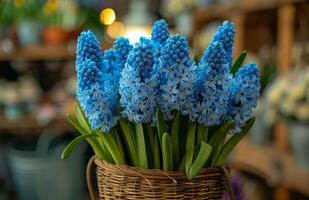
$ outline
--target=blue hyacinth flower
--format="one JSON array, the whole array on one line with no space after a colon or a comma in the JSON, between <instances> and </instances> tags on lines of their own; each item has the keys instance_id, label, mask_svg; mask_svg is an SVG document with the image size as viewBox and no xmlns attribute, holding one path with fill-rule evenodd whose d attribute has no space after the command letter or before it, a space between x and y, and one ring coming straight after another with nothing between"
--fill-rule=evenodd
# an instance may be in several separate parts
<instances>
[{"instance_id":1,"label":"blue hyacinth flower","mask_svg":"<svg viewBox=\"0 0 309 200\"><path fill-rule=\"evenodd\" d=\"M115 66L115 61L116 59L115 54L113 49L108 49L104 51L103 58L103 63L101 68L101 72L104 74L111 74L113 77L116 70L117 72L117 66Z\"/></svg>"},{"instance_id":2,"label":"blue hyacinth flower","mask_svg":"<svg viewBox=\"0 0 309 200\"><path fill-rule=\"evenodd\" d=\"M120 72L123 69L126 62L127 57L130 51L132 50L133 46L130 44L129 39L121 37L119 37L115 40L113 48L115 57L115 61L119 67L118 71Z\"/></svg>"},{"instance_id":3,"label":"blue hyacinth flower","mask_svg":"<svg viewBox=\"0 0 309 200\"><path fill-rule=\"evenodd\" d=\"M203 55L201 60L198 65L198 71L197 69L198 79L195 86L194 93L194 109L192 109L189 116L192 120L196 120L201 124L208 126L219 125L223 123L227 112L229 96L229 87L231 80L231 76L229 73L229 68L227 64L226 57L226 53L223 45L219 42L212 42L206 50Z\"/></svg>"},{"instance_id":4,"label":"blue hyacinth flower","mask_svg":"<svg viewBox=\"0 0 309 200\"><path fill-rule=\"evenodd\" d=\"M117 94L113 87L109 86L107 81L103 81L102 77L104 77L101 71L96 67L95 63L91 60L87 59L83 64L83 68L79 71L77 75L78 87L77 97L84 112L93 130L98 129L102 130L104 132L109 132L112 127L117 123L118 118L115 114L115 110L117 105Z\"/></svg>"},{"instance_id":5,"label":"blue hyacinth flower","mask_svg":"<svg viewBox=\"0 0 309 200\"><path fill-rule=\"evenodd\" d=\"M97 67L101 68L103 60L102 51L101 47L99 42L95 36L92 32L88 30L81 33L81 34L78 38L76 52L76 71L79 71L82 66L83 66L83 62L84 62L88 59L93 61Z\"/></svg>"},{"instance_id":6,"label":"blue hyacinth flower","mask_svg":"<svg viewBox=\"0 0 309 200\"><path fill-rule=\"evenodd\" d=\"M231 132L234 133L240 132L242 128L245 124L247 120L251 117L253 108L257 107L257 101L259 97L260 93L260 81L259 70L255 63L251 63L242 67L236 74L233 80L231 87L229 98L229 116L228 114L229 119L233 119L235 122L235 126L233 127Z\"/></svg>"},{"instance_id":7,"label":"blue hyacinth flower","mask_svg":"<svg viewBox=\"0 0 309 200\"><path fill-rule=\"evenodd\" d=\"M177 34L169 38L166 42L162 49L159 62L160 88L160 100L159 102L161 111L165 119L168 120L173 117L172 111L179 110L184 115L188 114L192 107L191 100L193 94L193 90L194 84L196 80L196 67L194 63L189 56L189 45L187 39L183 36Z\"/></svg>"},{"instance_id":8,"label":"blue hyacinth flower","mask_svg":"<svg viewBox=\"0 0 309 200\"><path fill-rule=\"evenodd\" d=\"M118 118L115 114L115 110L117 105L117 94L113 87L109 85L111 81L104 81L111 79L108 74L103 73L100 69L103 65L103 57L101 58L101 49L100 49L97 41L94 36L91 32L84 32L79 38L78 42L77 59L76 65L77 71L77 97L84 112L90 124L92 129L99 129L105 132L109 132L112 127L117 123ZM87 37L89 40L87 45Z\"/></svg>"},{"instance_id":9,"label":"blue hyacinth flower","mask_svg":"<svg viewBox=\"0 0 309 200\"><path fill-rule=\"evenodd\" d=\"M125 38L121 37L120 37L115 40L113 48L105 51L103 57L103 66L101 71L102 71L110 76L109 77L110 84L114 86L115 90L118 90L119 84L120 75L125 65L126 60L128 55L132 48L132 45L130 45L129 40Z\"/></svg>"},{"instance_id":10,"label":"blue hyacinth flower","mask_svg":"<svg viewBox=\"0 0 309 200\"><path fill-rule=\"evenodd\" d=\"M164 19L160 19L162 20L158 20L153 24L152 28L151 39L157 43L161 45L165 45L164 44L169 37L169 32L168 25Z\"/></svg>"},{"instance_id":11,"label":"blue hyacinth flower","mask_svg":"<svg viewBox=\"0 0 309 200\"><path fill-rule=\"evenodd\" d=\"M233 48L235 33L235 27L233 23L226 21L223 22L223 23L218 29L214 36L213 41L214 42L216 42L217 41L222 43L224 47L224 49L226 53L226 58L228 66L231 67L233 58L232 56L233 52Z\"/></svg>"},{"instance_id":12,"label":"blue hyacinth flower","mask_svg":"<svg viewBox=\"0 0 309 200\"><path fill-rule=\"evenodd\" d=\"M135 44L135 46L129 54L127 60L126 64L121 74L120 82L119 87L119 92L121 96L120 101L120 106L123 108L122 113L124 117L128 118L131 122L138 123L149 123L154 124L155 120L157 106L158 94L158 84L157 75L154 69L156 52L156 49L152 41L141 37L140 42Z\"/></svg>"}]
</instances>

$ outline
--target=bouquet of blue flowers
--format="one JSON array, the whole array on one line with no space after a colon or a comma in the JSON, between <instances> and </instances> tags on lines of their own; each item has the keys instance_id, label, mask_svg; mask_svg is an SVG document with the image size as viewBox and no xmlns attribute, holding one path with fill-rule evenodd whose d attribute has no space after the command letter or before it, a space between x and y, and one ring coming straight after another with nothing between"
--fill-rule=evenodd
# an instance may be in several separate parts
<instances>
[{"instance_id":1,"label":"bouquet of blue flowers","mask_svg":"<svg viewBox=\"0 0 309 200\"><path fill-rule=\"evenodd\" d=\"M64 149L62 157L67 158L76 145L86 139L98 158L117 165L127 165L147 169L160 169L166 171L185 171L189 180L193 179L203 168L223 165L230 152L249 130L255 121L251 111L256 107L260 89L260 79L259 70L255 63L251 63L241 66L247 53L243 52L233 65L232 58L235 29L233 23L226 21L219 27L210 44L203 54L199 62L195 63L190 57L189 43L183 35L170 35L167 23L161 19L154 23L150 39L142 37L136 44L131 45L128 39L120 37L116 39L113 47L103 53L100 44L92 32L88 31L82 32L78 39L76 64L77 80L77 95L78 102L75 106L75 115L67 115L68 121L82 134L76 138Z\"/></svg>"}]
</instances>

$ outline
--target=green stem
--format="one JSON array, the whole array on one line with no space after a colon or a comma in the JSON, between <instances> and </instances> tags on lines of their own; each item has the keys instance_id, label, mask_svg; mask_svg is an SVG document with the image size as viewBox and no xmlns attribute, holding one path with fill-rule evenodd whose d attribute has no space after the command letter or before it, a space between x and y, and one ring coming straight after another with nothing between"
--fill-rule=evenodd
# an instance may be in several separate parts
<instances>
[{"instance_id":1,"label":"green stem","mask_svg":"<svg viewBox=\"0 0 309 200\"><path fill-rule=\"evenodd\" d=\"M125 164L124 158L119 151L119 150L115 141L111 133L100 133L100 136L105 146L107 151L110 152L111 155L114 160L115 164L119 165L121 164Z\"/></svg>"},{"instance_id":2,"label":"green stem","mask_svg":"<svg viewBox=\"0 0 309 200\"><path fill-rule=\"evenodd\" d=\"M137 143L137 152L139 164L139 167L146 169L148 169L147 153L146 151L145 140L143 126L141 123L137 123L139 124L136 124Z\"/></svg>"},{"instance_id":3,"label":"green stem","mask_svg":"<svg viewBox=\"0 0 309 200\"><path fill-rule=\"evenodd\" d=\"M149 168L154 168L154 159L155 151L154 153L155 143L155 137L154 133L153 128L148 125L143 126L146 127L146 132L145 139L146 145L146 149L148 153L147 155L149 155L148 158L148 160Z\"/></svg>"},{"instance_id":4,"label":"green stem","mask_svg":"<svg viewBox=\"0 0 309 200\"><path fill-rule=\"evenodd\" d=\"M203 139L203 141L207 143L208 141L208 134L209 128L206 126L204 126Z\"/></svg>"},{"instance_id":5,"label":"green stem","mask_svg":"<svg viewBox=\"0 0 309 200\"><path fill-rule=\"evenodd\" d=\"M203 167L208 159L212 150L212 147L208 144L203 141L201 143L199 152L197 156L190 169L188 179L189 177L189 180L193 179L200 171Z\"/></svg>"},{"instance_id":6,"label":"green stem","mask_svg":"<svg viewBox=\"0 0 309 200\"><path fill-rule=\"evenodd\" d=\"M134 144L134 141L132 133L133 129L131 132L131 130L128 123L122 117L119 121L120 126L122 130L123 135L128 147L130 159L131 159L131 164L132 162L134 166L136 166L138 165L138 161L136 148Z\"/></svg>"},{"instance_id":7,"label":"green stem","mask_svg":"<svg viewBox=\"0 0 309 200\"><path fill-rule=\"evenodd\" d=\"M158 138L158 136L154 134L154 168L157 169L161 169L161 165L160 152L160 148Z\"/></svg>"},{"instance_id":8,"label":"green stem","mask_svg":"<svg viewBox=\"0 0 309 200\"><path fill-rule=\"evenodd\" d=\"M253 117L246 122L246 124L240 133L237 133L232 136L225 144L221 150L220 153L215 161L213 165L218 166L223 165L226 159L231 152L239 142L248 132L253 125L255 121L255 118Z\"/></svg>"},{"instance_id":9,"label":"green stem","mask_svg":"<svg viewBox=\"0 0 309 200\"><path fill-rule=\"evenodd\" d=\"M203 140L204 135L203 137L204 131L204 126L202 124L198 124L197 130L197 134L196 139L197 145L199 148L201 144Z\"/></svg>"},{"instance_id":10,"label":"green stem","mask_svg":"<svg viewBox=\"0 0 309 200\"><path fill-rule=\"evenodd\" d=\"M191 121L189 121L188 133L187 135L186 152L186 164L185 166L186 174L189 175L189 171L192 163L193 162L193 158L195 143L196 125L196 123Z\"/></svg>"},{"instance_id":11,"label":"green stem","mask_svg":"<svg viewBox=\"0 0 309 200\"><path fill-rule=\"evenodd\" d=\"M162 149L163 165L163 169L164 171L173 170L173 166L172 149L171 139L168 133L164 133L162 139Z\"/></svg>"},{"instance_id":12,"label":"green stem","mask_svg":"<svg viewBox=\"0 0 309 200\"><path fill-rule=\"evenodd\" d=\"M158 109L156 113L157 121L157 123L158 135L160 147L162 144L162 137L165 131L164 122L162 114L159 109Z\"/></svg>"},{"instance_id":13,"label":"green stem","mask_svg":"<svg viewBox=\"0 0 309 200\"><path fill-rule=\"evenodd\" d=\"M174 162L177 167L179 163L179 127L180 115L180 111L178 111L175 117L172 127L171 136L172 146Z\"/></svg>"},{"instance_id":14,"label":"green stem","mask_svg":"<svg viewBox=\"0 0 309 200\"><path fill-rule=\"evenodd\" d=\"M93 150L96 156L100 159L106 159L106 156L105 158L104 154L100 148L100 146L98 142L97 138L86 138L87 142L89 143ZM69 122L80 134L85 135L89 134L92 132L87 132L80 124L76 117L72 116L68 114L67 115L67 119Z\"/></svg>"},{"instance_id":15,"label":"green stem","mask_svg":"<svg viewBox=\"0 0 309 200\"><path fill-rule=\"evenodd\" d=\"M123 158L125 158L125 154L123 146L123 143L121 137L116 128L113 128L112 131L113 136L115 139L115 141L119 150L120 156Z\"/></svg>"}]
</instances>

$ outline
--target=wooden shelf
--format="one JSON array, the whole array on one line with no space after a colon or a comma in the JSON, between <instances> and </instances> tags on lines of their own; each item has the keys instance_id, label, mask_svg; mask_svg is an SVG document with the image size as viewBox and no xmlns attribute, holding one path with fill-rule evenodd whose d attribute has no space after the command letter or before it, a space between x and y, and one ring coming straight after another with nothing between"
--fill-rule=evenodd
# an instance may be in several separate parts
<instances>
[{"instance_id":1,"label":"wooden shelf","mask_svg":"<svg viewBox=\"0 0 309 200\"><path fill-rule=\"evenodd\" d=\"M67 46L32 46L34 47L29 47L19 48L9 53L5 53L1 52L0 55L0 61L21 60L39 61L40 60L55 60L70 59L74 59L75 54L74 49L69 49L69 47Z\"/></svg>"},{"instance_id":2,"label":"wooden shelf","mask_svg":"<svg viewBox=\"0 0 309 200\"><path fill-rule=\"evenodd\" d=\"M7 131L11 131L28 130L39 130L43 128L43 125L36 120L35 118L31 117L24 117L24 118L16 120L9 121L5 119L0 118L1 123L0 124L0 134L6 134Z\"/></svg>"},{"instance_id":3,"label":"wooden shelf","mask_svg":"<svg viewBox=\"0 0 309 200\"><path fill-rule=\"evenodd\" d=\"M307 0L252 0L248 1L241 1L240 3L230 4L216 4L208 6L202 7L196 7L194 11L195 13L195 21L196 19L199 23L200 22L219 19L229 19L233 18L234 15L237 15L245 13L256 12L277 8L285 4L292 4L301 2L305 2Z\"/></svg>"},{"instance_id":4,"label":"wooden shelf","mask_svg":"<svg viewBox=\"0 0 309 200\"><path fill-rule=\"evenodd\" d=\"M49 128L53 126L61 129L64 131L74 131L74 128L68 123L64 117L65 116L58 116L53 119L49 122L47 123L43 123L39 121L33 117L28 116L14 121L9 121L2 118L0 118L0 136L3 135L35 135L40 134L47 128Z\"/></svg>"},{"instance_id":5,"label":"wooden shelf","mask_svg":"<svg viewBox=\"0 0 309 200\"><path fill-rule=\"evenodd\" d=\"M293 155L281 151L270 145L261 147L255 146L248 141L245 139L240 142L233 155L231 161L232 166L239 170L250 172L263 178L272 186L283 186L289 189L303 194L309 197L309 170L305 170L298 167L295 162Z\"/></svg>"}]
</instances>

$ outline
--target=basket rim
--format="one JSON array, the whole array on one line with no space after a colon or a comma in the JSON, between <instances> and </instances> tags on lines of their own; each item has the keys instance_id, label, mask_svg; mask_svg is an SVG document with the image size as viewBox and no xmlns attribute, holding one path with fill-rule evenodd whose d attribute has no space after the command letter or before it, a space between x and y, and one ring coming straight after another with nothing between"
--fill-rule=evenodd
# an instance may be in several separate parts
<instances>
[{"instance_id":1,"label":"basket rim","mask_svg":"<svg viewBox=\"0 0 309 200\"><path fill-rule=\"evenodd\" d=\"M100 160L99 158L95 157L94 162L97 166L104 170L115 172L122 173L135 176L140 176L147 179L151 177L153 179L167 179L165 178L172 179L176 178L179 179L184 179L188 180L187 176L185 172L186 171L164 171L160 169L145 169L122 164L120 165L112 164L105 160ZM203 168L200 172L193 180L196 179L214 176L218 176L225 177L224 173L223 168L228 169L228 166L224 165L225 166L219 166L213 167Z\"/></svg>"}]
</instances>

